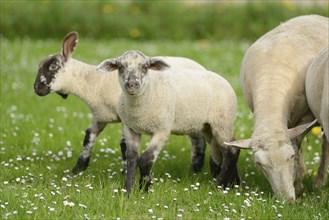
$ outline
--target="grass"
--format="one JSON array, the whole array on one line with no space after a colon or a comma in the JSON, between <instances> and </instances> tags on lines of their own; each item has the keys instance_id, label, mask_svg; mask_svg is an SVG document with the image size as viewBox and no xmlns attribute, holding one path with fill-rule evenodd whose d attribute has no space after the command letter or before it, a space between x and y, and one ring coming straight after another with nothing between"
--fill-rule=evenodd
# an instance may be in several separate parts
<instances>
[{"instance_id":1,"label":"grass","mask_svg":"<svg viewBox=\"0 0 329 220\"><path fill-rule=\"evenodd\" d=\"M308 140L303 143L305 161L307 165L308 173L304 179L305 191L293 206L275 198L265 178L254 165L251 151L243 151L239 160L239 170L242 180L241 186L225 189L217 189L210 174L209 163L209 149L207 149L206 162L201 173L192 174L190 159L190 146L187 136L172 136L153 168L154 185L149 193L142 193L135 187L129 197L122 193L124 178L120 171L122 165L119 144L121 129L120 123L108 125L95 144L89 168L78 176L72 178L68 175L79 155L82 145L85 130L91 121L91 116L86 105L72 95L65 101L55 94L40 98L34 94L33 85L39 62L46 56L60 51L61 42L56 40L32 40L28 39L10 41L1 37L1 99L0 103L1 119L0 154L1 159L0 170L0 217L6 219L154 219L329 219L328 204L329 195L328 188L321 190L315 190L312 185L319 162L321 140L313 135L308 135ZM99 41L88 39L81 39L73 57L89 63L97 64L106 58L118 56L127 49L138 49L149 55L157 55L161 54L183 56L191 58L225 77L232 85L238 96L239 104L235 127L236 139L250 137L253 125L252 116L242 95L239 79L239 68L243 55L250 43L241 41L237 42L229 41L212 42L208 41L185 41L179 42L165 41L136 42L127 40ZM143 137L143 143L147 142L149 138Z\"/></svg>"},{"instance_id":2,"label":"grass","mask_svg":"<svg viewBox=\"0 0 329 220\"><path fill-rule=\"evenodd\" d=\"M269 0L265 1L251 0L242 2L238 0L222 1L204 1L200 2L191 0L177 1L152 1L151 5L149 1L142 0L136 1L83 1L75 1L41 0L1 0L1 17L0 24L1 34L9 39L27 36L36 39L54 37L61 39L63 33L73 30L92 38L112 39L157 40L169 39L176 40L187 39L191 40L206 39L220 40L227 39L241 40L245 39L254 40L283 21L299 15L312 14L329 15L328 6L328 0L315 1L305 0L302 3L290 0Z\"/></svg>"}]
</instances>

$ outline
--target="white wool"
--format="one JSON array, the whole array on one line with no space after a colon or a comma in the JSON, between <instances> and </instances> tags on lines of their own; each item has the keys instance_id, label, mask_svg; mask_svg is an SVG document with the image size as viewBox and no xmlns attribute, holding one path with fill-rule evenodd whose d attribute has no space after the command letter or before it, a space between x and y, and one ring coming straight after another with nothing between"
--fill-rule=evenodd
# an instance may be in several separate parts
<instances>
[{"instance_id":1,"label":"white wool","mask_svg":"<svg viewBox=\"0 0 329 220\"><path fill-rule=\"evenodd\" d=\"M55 79L51 85L51 90L62 92L66 94L72 94L77 96L88 105L93 115L95 120L102 122L116 122L120 121L115 109L119 97L121 92L121 88L117 82L117 72L112 72L108 74L101 74L96 70L96 66L87 64L74 59L71 59L66 62L64 67L56 75Z\"/></svg>"}]
</instances>

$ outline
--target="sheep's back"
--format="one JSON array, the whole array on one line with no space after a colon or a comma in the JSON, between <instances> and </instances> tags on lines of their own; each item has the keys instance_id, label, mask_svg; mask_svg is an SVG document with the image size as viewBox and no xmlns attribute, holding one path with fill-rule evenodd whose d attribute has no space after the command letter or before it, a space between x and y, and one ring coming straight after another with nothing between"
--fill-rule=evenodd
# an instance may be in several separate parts
<instances>
[{"instance_id":1,"label":"sheep's back","mask_svg":"<svg viewBox=\"0 0 329 220\"><path fill-rule=\"evenodd\" d=\"M175 117L173 131L175 133L194 133L194 131L200 131L206 123L212 124L211 123L221 117L223 124L227 121L233 121L236 109L236 96L230 84L222 77L210 71L201 71L182 69L172 75L173 88L176 94Z\"/></svg>"},{"instance_id":2,"label":"sheep's back","mask_svg":"<svg viewBox=\"0 0 329 220\"><path fill-rule=\"evenodd\" d=\"M301 16L290 20L280 25L269 32L255 42L247 51L242 63L240 76L244 94L251 109L255 112L255 108L264 108L269 107L270 102L282 105L284 108L279 110L287 114L292 114L288 120L295 122L308 111L304 88L305 77L308 66L314 57L323 46L328 43L329 34L328 33L328 18L314 15L308 16Z\"/></svg>"}]
</instances>

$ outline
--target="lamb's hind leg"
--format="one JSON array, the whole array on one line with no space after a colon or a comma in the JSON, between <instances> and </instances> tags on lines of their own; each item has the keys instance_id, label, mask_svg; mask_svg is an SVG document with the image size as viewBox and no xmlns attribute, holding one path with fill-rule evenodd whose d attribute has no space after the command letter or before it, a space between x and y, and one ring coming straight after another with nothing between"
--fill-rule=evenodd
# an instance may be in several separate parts
<instances>
[{"instance_id":1,"label":"lamb's hind leg","mask_svg":"<svg viewBox=\"0 0 329 220\"><path fill-rule=\"evenodd\" d=\"M140 170L140 188L144 188L145 191L148 191L149 187L152 185L152 181L150 173L153 165L158 155L164 146L169 137L170 133L166 132L158 132L153 135L150 141L146 150L141 156L139 159L138 163Z\"/></svg>"},{"instance_id":2,"label":"lamb's hind leg","mask_svg":"<svg viewBox=\"0 0 329 220\"><path fill-rule=\"evenodd\" d=\"M93 147L97 137L102 131L105 127L106 123L95 121L93 121L91 125L87 128L85 137L84 139L82 151L78 160L75 166L72 170L72 173L75 174L86 169L88 166L92 150Z\"/></svg>"},{"instance_id":3,"label":"lamb's hind leg","mask_svg":"<svg viewBox=\"0 0 329 220\"><path fill-rule=\"evenodd\" d=\"M192 168L193 172L200 172L203 166L205 157L205 153L206 143L203 137L199 135L190 135L190 137L192 148Z\"/></svg>"},{"instance_id":4,"label":"lamb's hind leg","mask_svg":"<svg viewBox=\"0 0 329 220\"><path fill-rule=\"evenodd\" d=\"M327 171L329 164L329 145L328 140L324 134L323 136L322 151L321 159L320 164L316 178L315 185L316 188L320 188L324 186L326 182L327 176Z\"/></svg>"}]
</instances>

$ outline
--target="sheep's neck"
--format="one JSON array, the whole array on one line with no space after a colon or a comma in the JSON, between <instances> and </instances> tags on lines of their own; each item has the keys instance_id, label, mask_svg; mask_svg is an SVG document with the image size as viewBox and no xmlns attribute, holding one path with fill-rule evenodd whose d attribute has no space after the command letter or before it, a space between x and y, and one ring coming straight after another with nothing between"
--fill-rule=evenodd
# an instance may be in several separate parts
<instances>
[{"instance_id":1,"label":"sheep's neck","mask_svg":"<svg viewBox=\"0 0 329 220\"><path fill-rule=\"evenodd\" d=\"M72 59L68 65L66 69L66 74L69 76L63 89L67 94L71 94L75 95L85 102L90 108L94 115L101 114L100 118L104 118L105 121L114 121L118 120L117 114L115 108L119 98L120 92L120 88L118 80L117 72L102 73L98 72L95 65L88 64Z\"/></svg>"},{"instance_id":2,"label":"sheep's neck","mask_svg":"<svg viewBox=\"0 0 329 220\"><path fill-rule=\"evenodd\" d=\"M254 94L253 98L254 108L254 113L255 131L264 129L283 130L287 128L288 119L289 115L289 90L281 85L279 87L278 84L282 81L277 81L277 83L274 83L273 80L270 85L263 83L264 86L260 86L258 90Z\"/></svg>"}]
</instances>

